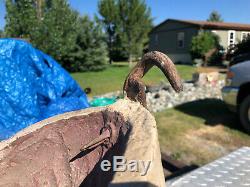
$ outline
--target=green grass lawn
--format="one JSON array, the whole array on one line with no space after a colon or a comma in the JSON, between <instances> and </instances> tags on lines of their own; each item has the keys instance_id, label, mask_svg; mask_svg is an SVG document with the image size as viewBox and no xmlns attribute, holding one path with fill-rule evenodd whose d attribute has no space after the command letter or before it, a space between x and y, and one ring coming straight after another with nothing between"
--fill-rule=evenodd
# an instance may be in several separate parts
<instances>
[{"instance_id":1,"label":"green grass lawn","mask_svg":"<svg viewBox=\"0 0 250 187\"><path fill-rule=\"evenodd\" d=\"M193 164L202 165L226 154L229 152L242 146L250 146L250 136L245 134L234 114L230 113L222 101L213 99L208 99L201 101L197 101L185 104L172 109L168 109L154 114L157 122L160 143L162 151L167 153L175 159L180 160L188 164ZM116 63L104 70L99 72L73 73L72 75L82 88L91 87L92 93L89 97L102 94L113 91L122 90L123 83L130 70L127 63ZM162 81L166 81L166 79L161 71L154 67L145 77L144 80L146 84L158 84ZM182 79L189 80L197 69L195 67L184 65L176 65L177 69Z\"/></svg>"},{"instance_id":2,"label":"green grass lawn","mask_svg":"<svg viewBox=\"0 0 250 187\"><path fill-rule=\"evenodd\" d=\"M72 73L73 78L78 82L83 89L89 86L92 90L92 94L91 92L90 96L100 95L105 93L114 91L121 90L126 77L130 70L129 66L128 68L128 63L114 63L113 65L109 65L105 70L97 72ZM162 81L165 81L166 79L163 74L160 70L156 68L152 68L145 77L144 79L146 84L158 84ZM192 74L195 70L195 68L191 66L185 65L177 65L177 69L183 79L191 79L192 75Z\"/></svg>"},{"instance_id":3,"label":"green grass lawn","mask_svg":"<svg viewBox=\"0 0 250 187\"><path fill-rule=\"evenodd\" d=\"M212 161L234 150L243 146L250 146L250 136L245 133L240 124L235 114L228 111L223 101L216 99L206 99L204 100L196 101L184 104L174 108L165 110L165 111L154 114L156 119L158 130L161 149L164 152L168 154L173 158L181 161L187 164L191 164L202 165Z\"/></svg>"}]
</instances>

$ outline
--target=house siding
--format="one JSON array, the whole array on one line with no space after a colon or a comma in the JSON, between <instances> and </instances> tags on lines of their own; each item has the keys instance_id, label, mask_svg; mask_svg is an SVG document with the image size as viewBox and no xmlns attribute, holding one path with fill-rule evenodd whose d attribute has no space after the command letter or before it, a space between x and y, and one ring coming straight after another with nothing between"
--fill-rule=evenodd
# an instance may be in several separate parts
<instances>
[{"instance_id":1,"label":"house siding","mask_svg":"<svg viewBox=\"0 0 250 187\"><path fill-rule=\"evenodd\" d=\"M150 34L149 50L151 51L155 50L160 51L168 55L174 62L178 62L180 61L184 63L188 63L191 62L191 57L189 53L190 46L191 42L193 36L197 35L198 31L198 28L194 26L191 26L188 24L179 23L171 21L167 23L162 25L158 28L155 29L153 33ZM177 42L177 35L180 31L184 33L184 46L183 48L179 48ZM158 38L157 42L156 38Z\"/></svg>"},{"instance_id":2,"label":"house siding","mask_svg":"<svg viewBox=\"0 0 250 187\"><path fill-rule=\"evenodd\" d=\"M216 32L213 33L216 34L218 36L219 36L220 41L220 45L225 49L229 48L228 47L228 30L211 30ZM210 30L209 30L207 31L212 31Z\"/></svg>"},{"instance_id":3,"label":"house siding","mask_svg":"<svg viewBox=\"0 0 250 187\"><path fill-rule=\"evenodd\" d=\"M224 49L227 49L228 47L228 35L229 31L234 31L232 30L210 30L208 31L213 31L215 34L219 36L220 40L220 45L223 46ZM235 31L235 44L239 43L240 41L241 43L242 32L250 32L248 31Z\"/></svg>"},{"instance_id":4,"label":"house siding","mask_svg":"<svg viewBox=\"0 0 250 187\"><path fill-rule=\"evenodd\" d=\"M169 20L154 28L153 32L150 33L149 38L150 38L149 43L149 50L151 51L155 50L160 51L166 54L171 58L173 62L177 62L190 63L191 61L191 57L189 52L192 39L194 36L198 35L199 32L203 32L204 30L199 28L199 26L177 21L171 20ZM220 39L220 46L221 44L226 51L228 48L228 34L230 30L211 29L207 29L204 31L211 31L218 35ZM184 45L183 49L178 47L177 39L177 35L179 32L183 32L185 36L184 39ZM248 31L235 31L235 44L239 43L241 41L242 37L242 32L250 32Z\"/></svg>"}]
</instances>

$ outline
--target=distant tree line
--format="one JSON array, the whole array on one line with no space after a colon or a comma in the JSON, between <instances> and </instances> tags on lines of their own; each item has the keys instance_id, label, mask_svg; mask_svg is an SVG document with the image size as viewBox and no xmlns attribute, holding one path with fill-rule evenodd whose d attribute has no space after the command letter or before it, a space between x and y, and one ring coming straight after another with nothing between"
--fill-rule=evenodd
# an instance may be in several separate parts
<instances>
[{"instance_id":1,"label":"distant tree line","mask_svg":"<svg viewBox=\"0 0 250 187\"><path fill-rule=\"evenodd\" d=\"M6 17L5 36L8 37L21 38L25 39L41 50L55 58L64 67L70 71L83 71L100 70L104 68L107 58L105 38L105 34L103 33L101 28L96 20L91 20L86 16L80 16L78 12L72 10L66 0L6 0L6 8L7 12Z\"/></svg>"},{"instance_id":2,"label":"distant tree line","mask_svg":"<svg viewBox=\"0 0 250 187\"><path fill-rule=\"evenodd\" d=\"M152 20L150 10L142 0L99 0L98 7L101 17L99 18L95 15L93 21L87 16L81 16L77 11L72 10L67 0L6 0L6 23L4 31L0 31L0 37L8 37L21 38L25 39L41 50L55 58L64 67L70 71L95 71L105 69L109 57L110 61L124 59L131 59L140 56L143 48L147 41L147 35L152 26Z\"/></svg>"}]
</instances>

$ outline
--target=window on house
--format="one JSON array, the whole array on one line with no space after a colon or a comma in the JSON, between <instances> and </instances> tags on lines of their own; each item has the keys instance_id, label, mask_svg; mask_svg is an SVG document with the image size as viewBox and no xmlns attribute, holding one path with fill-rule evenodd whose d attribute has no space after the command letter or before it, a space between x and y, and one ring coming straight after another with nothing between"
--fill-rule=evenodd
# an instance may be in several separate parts
<instances>
[{"instance_id":1,"label":"window on house","mask_svg":"<svg viewBox=\"0 0 250 187\"><path fill-rule=\"evenodd\" d=\"M180 32L178 33L177 34L177 47L179 48L183 48L184 46L184 39L185 37L184 32Z\"/></svg>"},{"instance_id":2,"label":"window on house","mask_svg":"<svg viewBox=\"0 0 250 187\"><path fill-rule=\"evenodd\" d=\"M235 31L231 30L232 31L228 31L228 46L231 46L235 44Z\"/></svg>"},{"instance_id":3,"label":"window on house","mask_svg":"<svg viewBox=\"0 0 250 187\"><path fill-rule=\"evenodd\" d=\"M241 41L245 40L250 37L250 32L242 32L241 37Z\"/></svg>"}]
</instances>

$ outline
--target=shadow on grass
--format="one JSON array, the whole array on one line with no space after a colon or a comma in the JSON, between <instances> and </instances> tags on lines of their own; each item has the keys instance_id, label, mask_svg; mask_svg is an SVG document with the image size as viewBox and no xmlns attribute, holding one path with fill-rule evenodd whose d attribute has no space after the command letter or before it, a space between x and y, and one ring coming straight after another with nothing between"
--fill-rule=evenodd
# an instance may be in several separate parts
<instances>
[{"instance_id":1,"label":"shadow on grass","mask_svg":"<svg viewBox=\"0 0 250 187\"><path fill-rule=\"evenodd\" d=\"M119 62L114 62L111 64L108 65L111 67L119 68L124 67L129 67L129 62L127 61L123 61ZM134 65L137 63L135 62L132 64Z\"/></svg>"},{"instance_id":2,"label":"shadow on grass","mask_svg":"<svg viewBox=\"0 0 250 187\"><path fill-rule=\"evenodd\" d=\"M113 64L109 66L117 68L124 67L128 67L128 64L124 64L126 63L122 64Z\"/></svg>"},{"instance_id":3,"label":"shadow on grass","mask_svg":"<svg viewBox=\"0 0 250 187\"><path fill-rule=\"evenodd\" d=\"M241 126L236 114L229 111L227 108L226 104L222 101L218 99L206 99L202 100L199 100L180 105L175 108L176 109L184 113L204 119L206 125L214 126L220 124L228 127L234 129L239 130L244 132L243 128Z\"/></svg>"}]
</instances>

